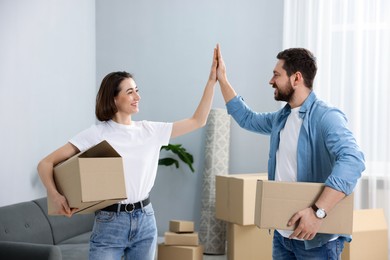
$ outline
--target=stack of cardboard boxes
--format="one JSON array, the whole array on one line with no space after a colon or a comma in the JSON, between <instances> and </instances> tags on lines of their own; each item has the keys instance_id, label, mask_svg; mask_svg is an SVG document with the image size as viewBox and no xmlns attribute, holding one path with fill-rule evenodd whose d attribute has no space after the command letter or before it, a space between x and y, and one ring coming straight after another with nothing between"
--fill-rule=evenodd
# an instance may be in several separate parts
<instances>
[{"instance_id":1,"label":"stack of cardboard boxes","mask_svg":"<svg viewBox=\"0 0 390 260\"><path fill-rule=\"evenodd\" d=\"M216 218L227 221L227 260L239 260L272 259L272 246L273 232L268 229L259 229L255 224L255 212L256 190L258 180L267 180L267 174L239 174L220 176L216 176Z\"/></svg>"},{"instance_id":2,"label":"stack of cardboard boxes","mask_svg":"<svg viewBox=\"0 0 390 260\"><path fill-rule=\"evenodd\" d=\"M165 232L164 243L158 244L158 260L170 260L174 259L187 260L203 260L203 247L199 244L199 240L198 233L194 229L194 222L190 221L175 220L171 220L169 224L169 232Z\"/></svg>"},{"instance_id":3,"label":"stack of cardboard boxes","mask_svg":"<svg viewBox=\"0 0 390 260\"><path fill-rule=\"evenodd\" d=\"M228 260L241 259L272 259L272 230L278 229L289 230L296 228L292 226L287 226L289 219L298 211L311 206L317 199L324 188L324 184L318 183L288 182L281 182L269 181L266 174L233 174L235 175L219 176L216 177L216 218L227 221L228 225L227 241L228 243ZM328 215L321 226L320 232L334 234L352 234L353 204L353 194L342 199L338 204Z\"/></svg>"},{"instance_id":4,"label":"stack of cardboard boxes","mask_svg":"<svg viewBox=\"0 0 390 260\"><path fill-rule=\"evenodd\" d=\"M388 227L383 209L362 209L353 211L353 226L352 239L351 243L345 243L345 247L341 255L342 260L365 260L369 259L386 260L388 259Z\"/></svg>"}]
</instances>

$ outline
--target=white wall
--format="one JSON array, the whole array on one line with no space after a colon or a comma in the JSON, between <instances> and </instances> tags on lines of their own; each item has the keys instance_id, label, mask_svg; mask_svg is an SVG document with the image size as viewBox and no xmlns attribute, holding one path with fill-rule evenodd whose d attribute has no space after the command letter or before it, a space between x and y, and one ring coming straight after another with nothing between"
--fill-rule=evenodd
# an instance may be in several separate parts
<instances>
[{"instance_id":1,"label":"white wall","mask_svg":"<svg viewBox=\"0 0 390 260\"><path fill-rule=\"evenodd\" d=\"M252 108L258 111L274 111L280 106L273 99L273 89L268 85L276 60L276 55L282 48L283 1L253 0L240 1L230 0L202 0L196 1L184 0L114 1L96 0L97 33L97 80L100 81L107 73L117 70L126 70L133 73L141 93L140 113L133 118L137 120L143 119L163 121L173 121L191 116L198 103L208 76L214 46L217 42L221 44L231 82ZM160 167L154 188L151 195L156 215L160 235L167 230L170 218L194 220L197 228L200 216L203 166L204 158L204 140L205 128L182 137L171 140L171 143L182 143L194 156L196 173L192 174L186 167L178 170L168 167ZM230 173L266 172L267 168L269 141L267 137L248 132L239 128L236 123L232 122L230 158ZM214 107L225 108L224 103L217 85Z\"/></svg>"},{"instance_id":2,"label":"white wall","mask_svg":"<svg viewBox=\"0 0 390 260\"><path fill-rule=\"evenodd\" d=\"M94 99L96 91L95 30L95 2L91 0L76 1L52 0L0 0L0 116L1 120L0 135L1 148L0 153L0 206L32 199L47 195L37 176L36 165L40 159L61 145L65 144L70 137L79 131L94 123Z\"/></svg>"}]
</instances>

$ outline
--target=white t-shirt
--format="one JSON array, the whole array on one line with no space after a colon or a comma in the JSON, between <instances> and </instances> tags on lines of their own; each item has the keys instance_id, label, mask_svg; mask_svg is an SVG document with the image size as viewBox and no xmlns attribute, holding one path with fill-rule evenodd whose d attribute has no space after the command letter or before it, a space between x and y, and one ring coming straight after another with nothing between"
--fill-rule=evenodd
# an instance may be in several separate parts
<instances>
[{"instance_id":1,"label":"white t-shirt","mask_svg":"<svg viewBox=\"0 0 390 260\"><path fill-rule=\"evenodd\" d=\"M155 181L161 145L168 145L172 130L172 123L167 123L144 121L132 121L131 125L122 125L111 120L94 125L75 136L68 141L76 146L80 151L84 151L104 140L105 140L121 155L123 162L126 190L128 199L120 203L134 203L146 199L149 195Z\"/></svg>"},{"instance_id":2,"label":"white t-shirt","mask_svg":"<svg viewBox=\"0 0 390 260\"><path fill-rule=\"evenodd\" d=\"M297 182L297 150L299 134L302 124L303 120L299 116L299 111L300 107L295 108L291 109L291 113L288 117L284 127L280 132L280 139L278 151L276 153L276 162L275 177L275 181ZM281 235L285 237L289 237L294 231L281 230L277 230Z\"/></svg>"},{"instance_id":3,"label":"white t-shirt","mask_svg":"<svg viewBox=\"0 0 390 260\"><path fill-rule=\"evenodd\" d=\"M300 107L291 109L290 114L287 119L284 128L280 132L280 140L278 149L276 153L276 159L275 180L278 181L297 182L297 150L299 134L300 130L303 120L299 116L299 111Z\"/></svg>"}]
</instances>

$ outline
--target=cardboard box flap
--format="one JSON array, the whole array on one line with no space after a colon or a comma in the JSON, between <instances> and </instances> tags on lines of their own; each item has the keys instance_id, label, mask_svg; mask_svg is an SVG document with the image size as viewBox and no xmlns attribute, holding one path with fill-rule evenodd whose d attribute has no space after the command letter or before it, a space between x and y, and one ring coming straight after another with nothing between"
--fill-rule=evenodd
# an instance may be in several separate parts
<instances>
[{"instance_id":1,"label":"cardboard box flap","mask_svg":"<svg viewBox=\"0 0 390 260\"><path fill-rule=\"evenodd\" d=\"M110 157L108 158L115 157L121 157L119 153L117 153L114 149L108 142L104 140L98 144L92 147L85 151L80 152L74 155L65 161L61 162L60 163L56 165L56 167L62 165L60 166L65 166L71 163L73 163L74 158L101 158Z\"/></svg>"},{"instance_id":2,"label":"cardboard box flap","mask_svg":"<svg viewBox=\"0 0 390 260\"><path fill-rule=\"evenodd\" d=\"M109 157L120 157L119 153L115 151L113 147L105 140L85 151L80 153L78 155L79 159L80 158Z\"/></svg>"},{"instance_id":3,"label":"cardboard box flap","mask_svg":"<svg viewBox=\"0 0 390 260\"><path fill-rule=\"evenodd\" d=\"M76 211L76 213L81 214L88 214L93 213L98 210L114 204L119 202L124 199L113 199L109 200L99 201L96 202L86 203L83 205L83 209L80 209Z\"/></svg>"}]
</instances>

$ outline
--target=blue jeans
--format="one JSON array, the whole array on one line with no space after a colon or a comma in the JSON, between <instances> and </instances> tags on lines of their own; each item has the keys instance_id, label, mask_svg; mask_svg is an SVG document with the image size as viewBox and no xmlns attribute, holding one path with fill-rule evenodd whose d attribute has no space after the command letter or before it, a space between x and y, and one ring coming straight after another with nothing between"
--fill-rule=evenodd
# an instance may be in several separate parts
<instances>
[{"instance_id":1,"label":"blue jeans","mask_svg":"<svg viewBox=\"0 0 390 260\"><path fill-rule=\"evenodd\" d=\"M327 243L322 246L306 250L305 246L303 241L296 240L283 237L280 233L275 230L274 234L273 243L273 260L291 260L295 259L300 260L336 260L341 259L341 255L344 245L345 238L341 237L335 240L331 241Z\"/></svg>"},{"instance_id":2,"label":"blue jeans","mask_svg":"<svg viewBox=\"0 0 390 260\"><path fill-rule=\"evenodd\" d=\"M89 260L118 260L122 259L129 260L150 260L154 259L157 241L157 230L153 207L151 203L141 209L137 209L130 213L124 212L119 212L97 211L95 214L95 221L90 240L90 251Z\"/></svg>"}]
</instances>

